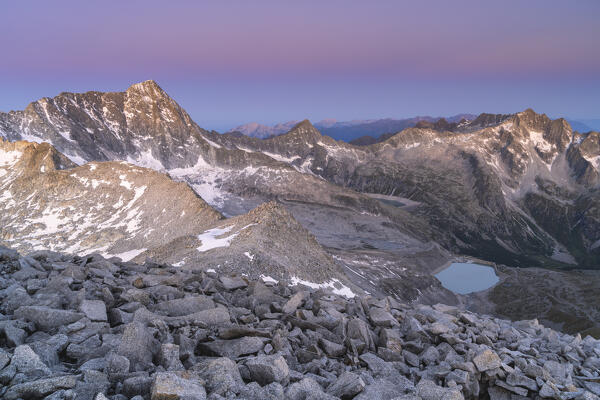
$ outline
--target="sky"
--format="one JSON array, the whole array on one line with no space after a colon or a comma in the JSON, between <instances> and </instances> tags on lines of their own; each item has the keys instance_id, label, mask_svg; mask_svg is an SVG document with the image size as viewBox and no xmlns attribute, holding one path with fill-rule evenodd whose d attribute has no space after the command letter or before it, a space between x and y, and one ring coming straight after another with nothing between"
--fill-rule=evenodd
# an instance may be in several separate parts
<instances>
[{"instance_id":1,"label":"sky","mask_svg":"<svg viewBox=\"0 0 600 400\"><path fill-rule=\"evenodd\" d=\"M140 0L91 2L87 1L0 1L0 111L19 110L35 99L54 96L64 91L122 91L134 83L154 78L203 128L225 131L245 122L274 123L291 120L402 118L419 115L448 116L460 113L508 113L530 108L556 118L591 119L600 117L600 1L506 0L497 2L474 0L405 1L397 0L355 1L351 0L255 1L170 1Z\"/></svg>"}]
</instances>

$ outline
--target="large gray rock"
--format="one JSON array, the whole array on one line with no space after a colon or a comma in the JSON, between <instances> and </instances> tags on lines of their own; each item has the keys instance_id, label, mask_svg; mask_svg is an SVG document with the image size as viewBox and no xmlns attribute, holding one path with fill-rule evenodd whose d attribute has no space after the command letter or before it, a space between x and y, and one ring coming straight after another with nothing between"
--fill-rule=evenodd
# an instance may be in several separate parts
<instances>
[{"instance_id":1,"label":"large gray rock","mask_svg":"<svg viewBox=\"0 0 600 400\"><path fill-rule=\"evenodd\" d=\"M156 312L163 313L172 317L189 315L190 314L215 308L214 302L210 297L204 296L193 296L161 302L154 306L153 310Z\"/></svg>"},{"instance_id":2,"label":"large gray rock","mask_svg":"<svg viewBox=\"0 0 600 400\"><path fill-rule=\"evenodd\" d=\"M6 342L10 347L15 347L23 344L27 336L26 331L16 326L16 321L0 321L0 335L3 335Z\"/></svg>"},{"instance_id":3,"label":"large gray rock","mask_svg":"<svg viewBox=\"0 0 600 400\"><path fill-rule=\"evenodd\" d=\"M74 391L77 399L91 399L98 393L104 393L109 389L110 383L107 376L100 371L94 370L85 370L82 375L82 379L78 381L73 391Z\"/></svg>"},{"instance_id":4,"label":"large gray rock","mask_svg":"<svg viewBox=\"0 0 600 400\"><path fill-rule=\"evenodd\" d=\"M33 350L47 366L52 367L56 366L60 364L59 355L66 347L69 341L68 337L63 334L57 334L44 340L40 340L29 343L29 345Z\"/></svg>"},{"instance_id":5,"label":"large gray rock","mask_svg":"<svg viewBox=\"0 0 600 400\"><path fill-rule=\"evenodd\" d=\"M183 378L172 372L162 372L155 375L151 391L151 400L206 400L206 392L204 386L203 386L195 380Z\"/></svg>"},{"instance_id":6,"label":"large gray rock","mask_svg":"<svg viewBox=\"0 0 600 400\"><path fill-rule=\"evenodd\" d=\"M10 363L11 357L9 353L0 348L0 370L1 370L7 365Z\"/></svg>"},{"instance_id":7,"label":"large gray rock","mask_svg":"<svg viewBox=\"0 0 600 400\"><path fill-rule=\"evenodd\" d=\"M321 386L314 379L310 378L304 378L299 381L289 385L285 393L285 398L291 400L319 399L324 400L329 396L332 400L337 398L324 393Z\"/></svg>"},{"instance_id":8,"label":"large gray rock","mask_svg":"<svg viewBox=\"0 0 600 400\"><path fill-rule=\"evenodd\" d=\"M18 284L14 284L1 291L0 292L2 295L2 302L0 302L0 310L7 313L11 314L20 307L32 304L34 301L23 287Z\"/></svg>"},{"instance_id":9,"label":"large gray rock","mask_svg":"<svg viewBox=\"0 0 600 400\"><path fill-rule=\"evenodd\" d=\"M395 383L385 379L376 379L367 385L362 392L357 395L353 400L387 400L396 398L405 394L405 389Z\"/></svg>"},{"instance_id":10,"label":"large gray rock","mask_svg":"<svg viewBox=\"0 0 600 400\"><path fill-rule=\"evenodd\" d=\"M473 362L479 371L482 372L493 369L499 368L501 365L501 361L498 355L492 350L487 349L477 354L473 359Z\"/></svg>"},{"instance_id":11,"label":"large gray rock","mask_svg":"<svg viewBox=\"0 0 600 400\"><path fill-rule=\"evenodd\" d=\"M465 399L459 389L445 388L437 385L432 381L426 379L422 379L416 386L416 392L419 397L424 400L458 400Z\"/></svg>"},{"instance_id":12,"label":"large gray rock","mask_svg":"<svg viewBox=\"0 0 600 400\"><path fill-rule=\"evenodd\" d=\"M243 288L247 288L248 284L245 280L240 277L233 277L221 276L220 281L223 286L226 290L233 290Z\"/></svg>"},{"instance_id":13,"label":"large gray rock","mask_svg":"<svg viewBox=\"0 0 600 400\"><path fill-rule=\"evenodd\" d=\"M108 320L107 316L106 307L105 303L100 300L83 300L80 305L79 309L83 313L92 321L101 321L103 322Z\"/></svg>"},{"instance_id":14,"label":"large gray rock","mask_svg":"<svg viewBox=\"0 0 600 400\"><path fill-rule=\"evenodd\" d=\"M54 309L44 306L24 306L18 308L14 313L16 317L26 319L35 323L37 328L43 331L49 331L72 323L81 319L84 315L75 311L67 310Z\"/></svg>"},{"instance_id":15,"label":"large gray rock","mask_svg":"<svg viewBox=\"0 0 600 400\"><path fill-rule=\"evenodd\" d=\"M469 372L463 370L458 369L451 371L446 377L446 381L451 381L451 380L457 383L458 384L465 384L468 382L469 376Z\"/></svg>"},{"instance_id":16,"label":"large gray rock","mask_svg":"<svg viewBox=\"0 0 600 400\"><path fill-rule=\"evenodd\" d=\"M106 371L107 361L105 357L101 357L103 358L95 358L87 361L78 368L79 371L95 370L100 371ZM129 362L126 358L124 359L127 360L127 364ZM128 365L127 367L127 372L128 370Z\"/></svg>"},{"instance_id":17,"label":"large gray rock","mask_svg":"<svg viewBox=\"0 0 600 400\"><path fill-rule=\"evenodd\" d=\"M251 379L263 386L273 382L277 382L282 383L288 380L290 372L286 360L280 355L271 355L269 356L263 355L251 358L246 361L246 365L249 371Z\"/></svg>"},{"instance_id":18,"label":"large gray rock","mask_svg":"<svg viewBox=\"0 0 600 400\"><path fill-rule=\"evenodd\" d=\"M424 351L419 356L422 361L427 365L429 365L434 364L438 362L440 358L440 353L438 349L434 346L430 346Z\"/></svg>"},{"instance_id":19,"label":"large gray rock","mask_svg":"<svg viewBox=\"0 0 600 400\"><path fill-rule=\"evenodd\" d=\"M124 356L113 353L109 353L106 358L106 364L104 372L110 376L120 376L124 375L128 373L130 369L130 362L128 358Z\"/></svg>"},{"instance_id":20,"label":"large gray rock","mask_svg":"<svg viewBox=\"0 0 600 400\"><path fill-rule=\"evenodd\" d=\"M132 322L126 326L119 346L116 353L129 359L130 363L130 367L133 371L146 369L152 365L153 356L157 353L158 344L150 333L147 327L140 323L136 322Z\"/></svg>"},{"instance_id":21,"label":"large gray rock","mask_svg":"<svg viewBox=\"0 0 600 400\"><path fill-rule=\"evenodd\" d=\"M15 348L11 361L11 365L15 367L17 372L23 373L27 375L31 375L40 373L44 375L49 375L51 372L49 368L43 363L38 355L27 345L22 345Z\"/></svg>"},{"instance_id":22,"label":"large gray rock","mask_svg":"<svg viewBox=\"0 0 600 400\"><path fill-rule=\"evenodd\" d=\"M230 323L230 315L228 309L223 307L216 307L216 308L204 310L196 313L181 317L188 321L191 324L201 325L200 326L204 325L208 327L214 326L218 326Z\"/></svg>"},{"instance_id":23,"label":"large gray rock","mask_svg":"<svg viewBox=\"0 0 600 400\"><path fill-rule=\"evenodd\" d=\"M538 386L536 381L519 373L513 372L506 377L506 383L513 386L519 386L527 388L533 391L538 391Z\"/></svg>"},{"instance_id":24,"label":"large gray rock","mask_svg":"<svg viewBox=\"0 0 600 400\"><path fill-rule=\"evenodd\" d=\"M402 339L399 330L395 329L389 329L385 328L381 330L379 336L379 345L387 348L390 350L397 352L402 352Z\"/></svg>"},{"instance_id":25,"label":"large gray rock","mask_svg":"<svg viewBox=\"0 0 600 400\"><path fill-rule=\"evenodd\" d=\"M185 370L180 360L179 350L179 346L175 344L170 343L166 343L161 345L159 356L159 363L168 371L174 371Z\"/></svg>"},{"instance_id":26,"label":"large gray rock","mask_svg":"<svg viewBox=\"0 0 600 400\"><path fill-rule=\"evenodd\" d=\"M324 352L330 357L342 357L346 352L345 346L328 340L323 338L319 338L319 343Z\"/></svg>"},{"instance_id":27,"label":"large gray rock","mask_svg":"<svg viewBox=\"0 0 600 400\"><path fill-rule=\"evenodd\" d=\"M244 355L256 354L258 351L262 350L267 339L253 336L248 336L237 339L227 340L216 340L209 342L198 343L197 350L200 354L212 356L226 357L234 359Z\"/></svg>"},{"instance_id":28,"label":"large gray rock","mask_svg":"<svg viewBox=\"0 0 600 400\"><path fill-rule=\"evenodd\" d=\"M129 377L123 381L121 393L131 398L135 396L143 396L145 399L151 392L152 386L154 381L153 377L150 377L145 374L138 374Z\"/></svg>"},{"instance_id":29,"label":"large gray rock","mask_svg":"<svg viewBox=\"0 0 600 400\"><path fill-rule=\"evenodd\" d=\"M48 395L61 389L70 389L76 386L77 382L76 376L70 375L63 376L41 379L10 386L4 395L4 400L29 399L38 399Z\"/></svg>"},{"instance_id":30,"label":"large gray rock","mask_svg":"<svg viewBox=\"0 0 600 400\"><path fill-rule=\"evenodd\" d=\"M510 385L505 382L501 380L497 380L496 379L495 384L499 387L515 394L523 397L527 396L528 392L526 388ZM497 388L491 387L488 390L488 394L489 392L491 399L495 396L491 393L495 392L493 391L500 392Z\"/></svg>"},{"instance_id":31,"label":"large gray rock","mask_svg":"<svg viewBox=\"0 0 600 400\"><path fill-rule=\"evenodd\" d=\"M239 372L238 365L228 358L223 357L213 360L211 360L203 364L199 372L201 376L206 382L206 388L210 394L215 393L220 395L224 395L229 391L236 392L244 383Z\"/></svg>"},{"instance_id":32,"label":"large gray rock","mask_svg":"<svg viewBox=\"0 0 600 400\"><path fill-rule=\"evenodd\" d=\"M374 376L383 376L398 375L398 372L392 363L385 361L376 355L372 353L364 353L359 358L360 360L367 364L368 368L372 371Z\"/></svg>"},{"instance_id":33,"label":"large gray rock","mask_svg":"<svg viewBox=\"0 0 600 400\"><path fill-rule=\"evenodd\" d=\"M327 389L327 393L345 399L351 399L363 390L366 385L363 379L358 375L352 372L345 372L339 376L337 380L330 385Z\"/></svg>"},{"instance_id":34,"label":"large gray rock","mask_svg":"<svg viewBox=\"0 0 600 400\"><path fill-rule=\"evenodd\" d=\"M308 292L304 291L299 291L290 298L282 308L282 312L286 314L290 314L294 312L304 301L308 296Z\"/></svg>"},{"instance_id":35,"label":"large gray rock","mask_svg":"<svg viewBox=\"0 0 600 400\"><path fill-rule=\"evenodd\" d=\"M552 360L544 361L543 368L560 384L565 384L568 374L567 364L562 364L556 361Z\"/></svg>"},{"instance_id":36,"label":"large gray rock","mask_svg":"<svg viewBox=\"0 0 600 400\"><path fill-rule=\"evenodd\" d=\"M348 321L346 329L346 337L351 340L357 343L362 344L357 350L361 352L369 349L374 350L374 343L372 334L368 324L364 321L358 318L354 318Z\"/></svg>"},{"instance_id":37,"label":"large gray rock","mask_svg":"<svg viewBox=\"0 0 600 400\"><path fill-rule=\"evenodd\" d=\"M369 311L369 317L374 326L378 326L390 328L399 324L393 315L384 309L377 307L371 307Z\"/></svg>"}]
</instances>

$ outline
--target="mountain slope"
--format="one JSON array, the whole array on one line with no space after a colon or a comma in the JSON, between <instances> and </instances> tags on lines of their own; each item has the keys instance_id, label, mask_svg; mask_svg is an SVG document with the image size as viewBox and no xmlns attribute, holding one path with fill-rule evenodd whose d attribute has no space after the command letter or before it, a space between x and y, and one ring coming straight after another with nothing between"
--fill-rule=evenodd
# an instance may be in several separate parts
<instances>
[{"instance_id":1,"label":"mountain slope","mask_svg":"<svg viewBox=\"0 0 600 400\"><path fill-rule=\"evenodd\" d=\"M242 273L256 280L263 274L277 280L291 281L295 278L312 282L347 281L337 264L321 247L310 233L300 225L284 207L274 202L269 202L261 205L248 213L218 222L199 235L181 237L158 248L141 255L140 260L147 256L162 263L176 263L184 269L209 268L228 273Z\"/></svg>"},{"instance_id":2,"label":"mountain slope","mask_svg":"<svg viewBox=\"0 0 600 400\"><path fill-rule=\"evenodd\" d=\"M337 185L353 188L359 192L392 195L418 202L419 206L412 210L413 214L428 221L435 233L435 238L452 250L512 265L568 266L575 263L590 268L600 266L598 208L598 163L600 152L597 133L574 134L566 121L549 119L530 110L513 115L482 114L472 121L457 125L452 132L427 128L409 128L380 143L357 147L325 137L306 120L287 133L264 141L247 138L221 137L222 145L239 146L284 160L296 168L321 177Z\"/></svg>"},{"instance_id":3,"label":"mountain slope","mask_svg":"<svg viewBox=\"0 0 600 400\"><path fill-rule=\"evenodd\" d=\"M0 217L0 237L4 242L26 251L48 249L57 251L112 254L128 259L150 248L162 244L175 237L198 232L223 217L202 200L186 184L173 182L166 176L151 170L119 162L107 162L93 163L78 167L48 144L39 144L20 141L12 143L0 140L0 206L4 211Z\"/></svg>"},{"instance_id":4,"label":"mountain slope","mask_svg":"<svg viewBox=\"0 0 600 400\"><path fill-rule=\"evenodd\" d=\"M27 252L46 250L85 254L99 253L107 257L117 256L126 261L135 258L142 262L149 256L156 262L170 262L186 269L203 270L212 269L251 276L257 279L264 276L288 282L300 281L330 286L333 290L350 294L361 291L348 281L338 265L317 242L282 206L275 203L266 203L247 214L226 220L193 192L185 183L173 181L163 174L123 162L95 162L77 166L47 143L11 142L0 140L0 209L5 210L0 217L0 242Z\"/></svg>"},{"instance_id":5,"label":"mountain slope","mask_svg":"<svg viewBox=\"0 0 600 400\"><path fill-rule=\"evenodd\" d=\"M0 114L0 134L12 141L26 138L33 141L51 143L61 152L79 163L92 161L123 160L138 165L169 173L173 178L187 183L212 206L227 215L243 214L265 201L276 199L298 201L352 209L375 214L389 212L395 220L411 219L409 215L400 210L386 209L377 201L355 191L332 184L296 165L288 165L287 159L252 151L239 145L227 146L221 141L222 137L236 138L232 135L220 135L203 130L194 123L186 112L152 80L130 86L125 92L111 93L90 92L81 94L63 93L52 99L45 98L32 103L23 111ZM420 227L415 234L423 238L427 237L427 227ZM400 225L419 226L418 220Z\"/></svg>"}]
</instances>

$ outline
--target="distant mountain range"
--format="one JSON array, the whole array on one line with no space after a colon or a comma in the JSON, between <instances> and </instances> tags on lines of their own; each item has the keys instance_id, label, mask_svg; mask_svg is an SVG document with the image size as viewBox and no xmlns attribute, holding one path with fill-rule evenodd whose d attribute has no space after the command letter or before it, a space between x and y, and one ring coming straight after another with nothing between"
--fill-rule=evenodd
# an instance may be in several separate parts
<instances>
[{"instance_id":1,"label":"distant mountain range","mask_svg":"<svg viewBox=\"0 0 600 400\"><path fill-rule=\"evenodd\" d=\"M458 114L447 118L426 116L419 116L411 118L399 119L390 118L363 120L339 121L327 119L314 123L314 127L318 129L322 134L343 141L358 145L368 145L383 141L406 128L415 127L420 122L435 123L439 121L444 121L451 124L458 123L463 120L469 121L475 119L478 115L470 114ZM295 120L273 125L266 125L254 122L241 125L226 132L231 134L240 133L247 136L264 139L286 133L299 122ZM567 119L574 131L583 132L596 131L600 130L600 119L593 119L577 120Z\"/></svg>"},{"instance_id":2,"label":"distant mountain range","mask_svg":"<svg viewBox=\"0 0 600 400\"><path fill-rule=\"evenodd\" d=\"M314 123L314 127L318 129L321 133L337 140L348 142L368 136L375 139L379 138L382 134L393 134L410 127L414 127L419 122L424 121L433 123L441 119L440 117L420 116L411 118L401 119L386 118L382 119L356 120L348 121L337 121L333 119L327 119ZM300 121L289 121L271 126L261 124L254 122L242 125L230 130L228 133L233 133L238 132L248 136L262 139L286 133ZM459 114L444 119L450 123L456 123L462 120L473 120L477 115L469 114Z\"/></svg>"}]
</instances>

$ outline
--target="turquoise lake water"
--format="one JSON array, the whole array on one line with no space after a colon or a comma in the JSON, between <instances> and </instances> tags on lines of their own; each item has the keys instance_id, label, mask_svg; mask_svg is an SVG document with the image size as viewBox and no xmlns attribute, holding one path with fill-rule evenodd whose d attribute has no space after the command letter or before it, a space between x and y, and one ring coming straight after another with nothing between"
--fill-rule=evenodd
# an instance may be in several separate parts
<instances>
[{"instance_id":1,"label":"turquoise lake water","mask_svg":"<svg viewBox=\"0 0 600 400\"><path fill-rule=\"evenodd\" d=\"M471 263L453 263L448 267L435 275L445 288L450 290L455 293L460 294L466 294L485 290L491 287L497 283L499 279L492 267Z\"/></svg>"}]
</instances>

